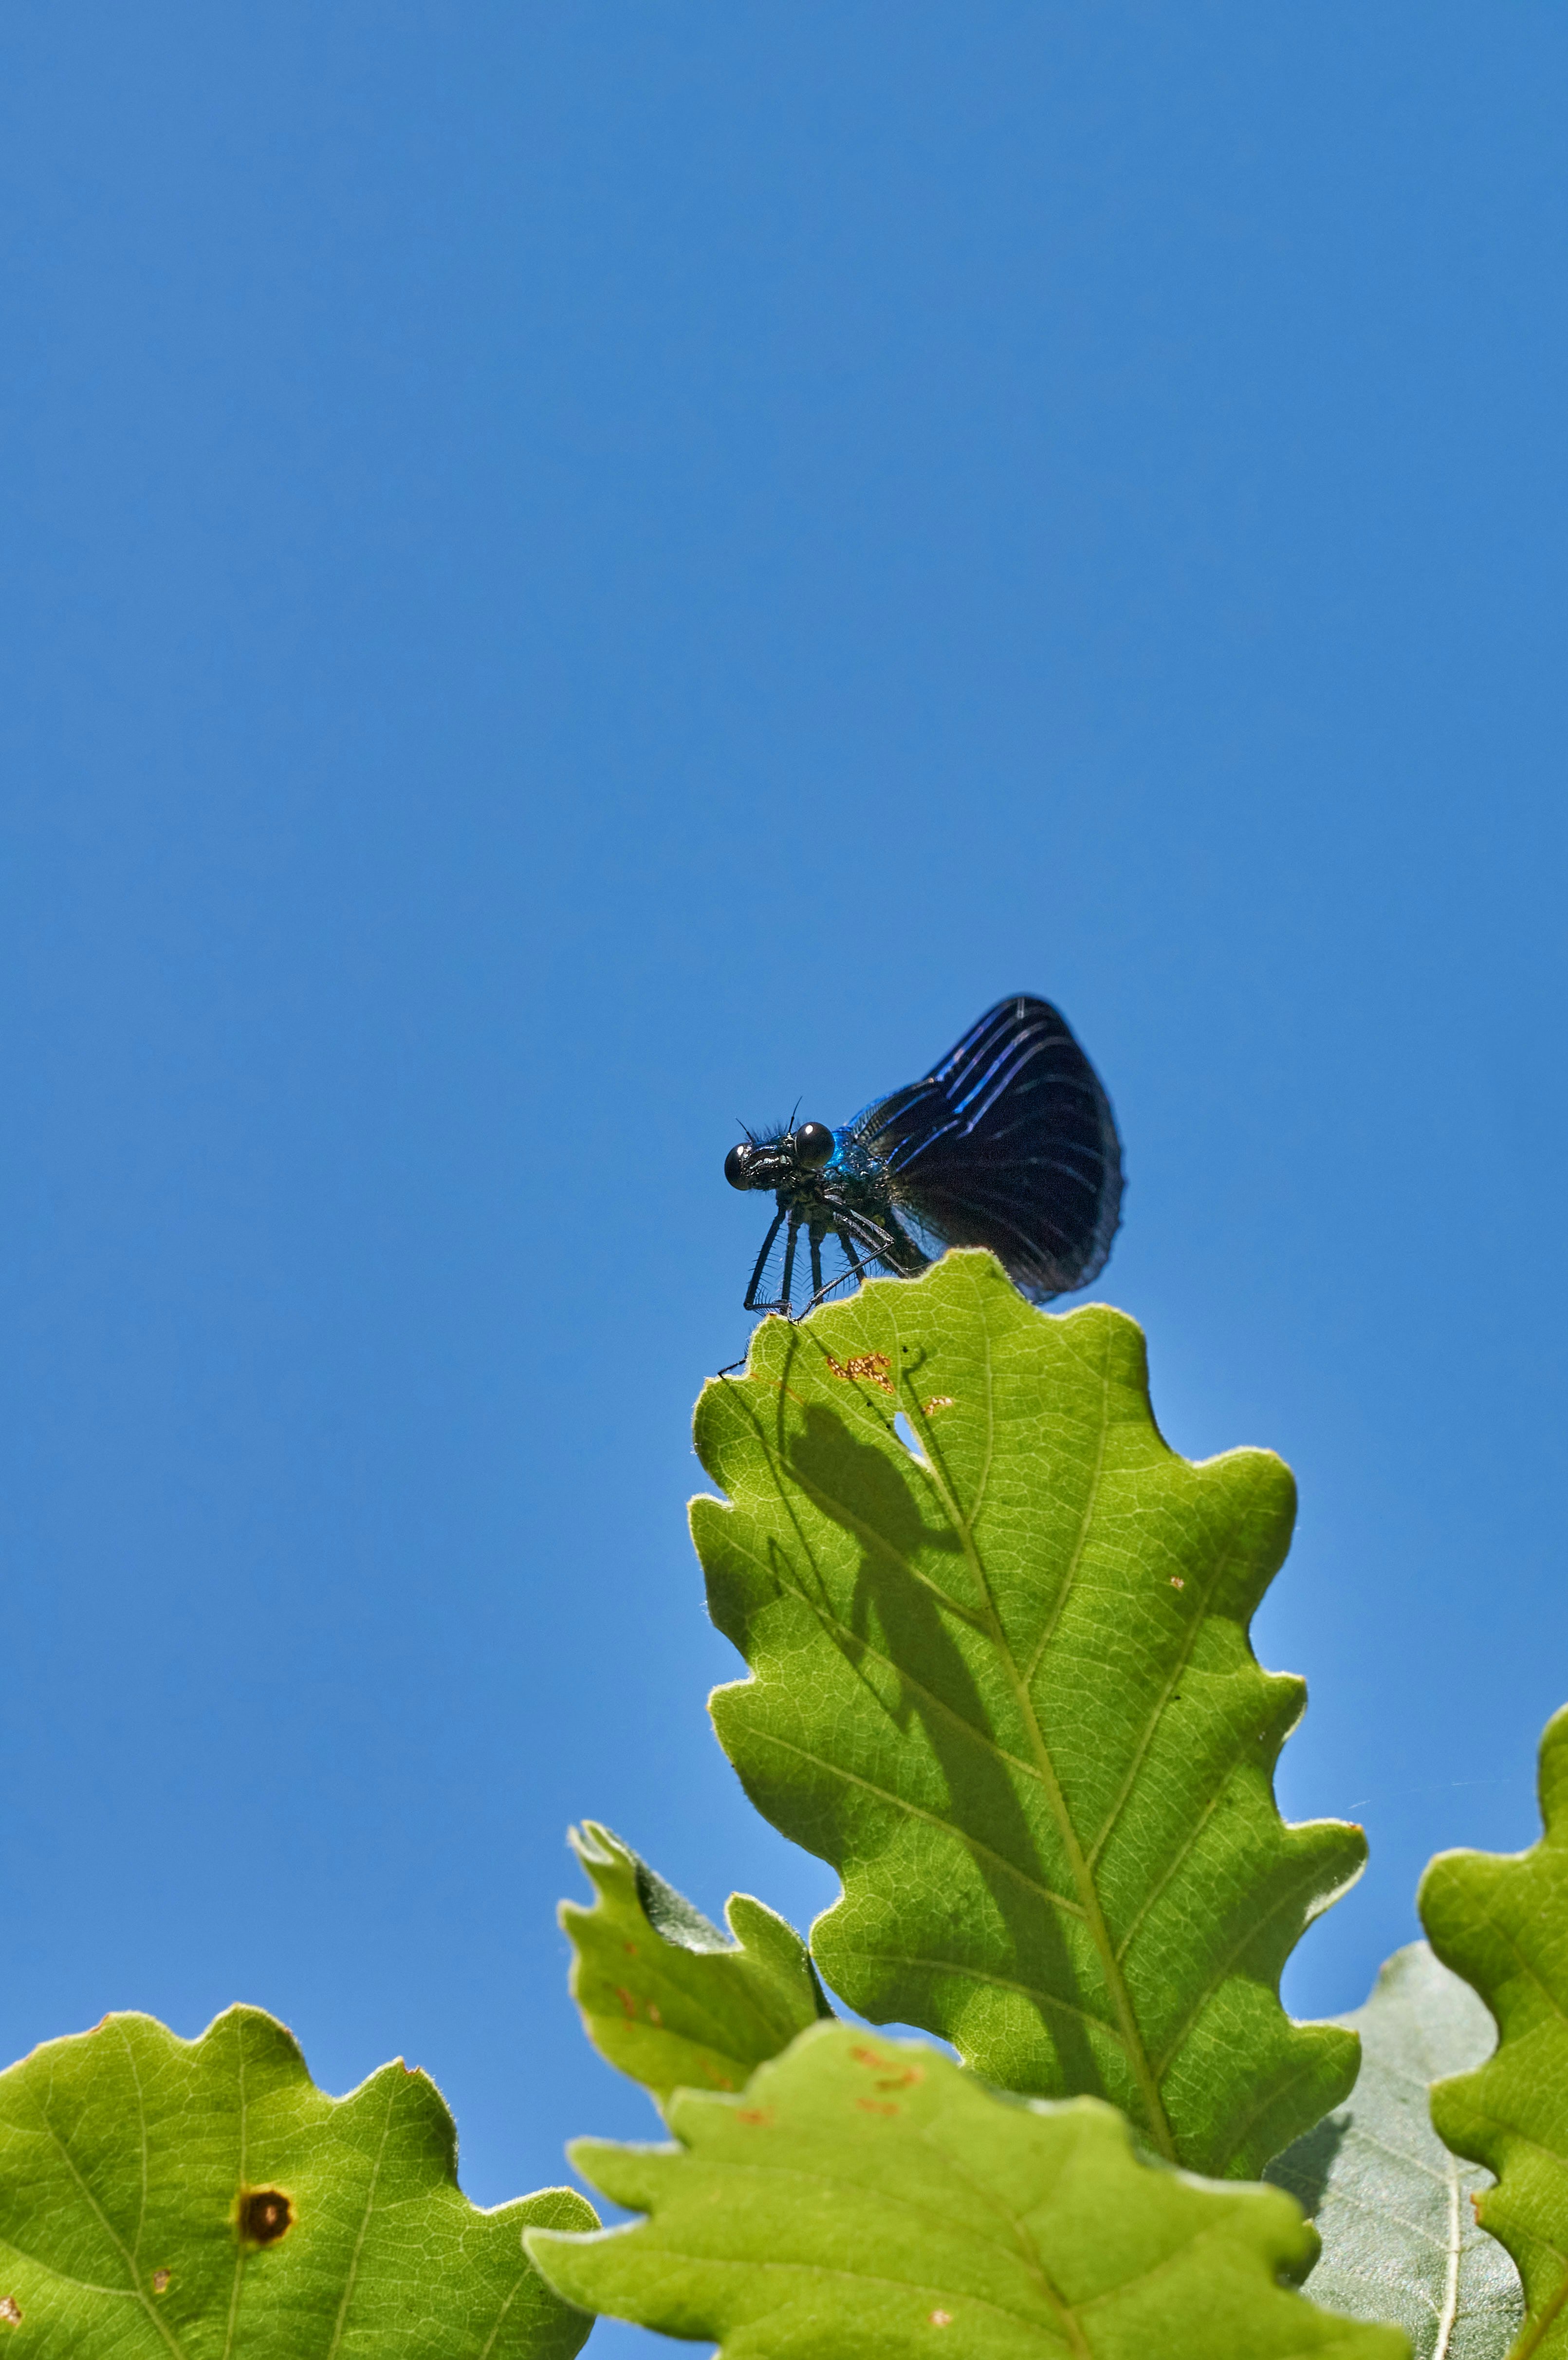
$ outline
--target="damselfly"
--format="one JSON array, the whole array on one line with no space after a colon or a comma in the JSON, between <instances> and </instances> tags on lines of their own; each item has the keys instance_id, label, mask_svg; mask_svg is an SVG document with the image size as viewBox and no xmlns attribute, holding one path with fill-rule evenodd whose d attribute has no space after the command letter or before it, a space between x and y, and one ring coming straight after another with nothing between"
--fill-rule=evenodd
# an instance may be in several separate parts
<instances>
[{"instance_id":1,"label":"damselfly","mask_svg":"<svg viewBox=\"0 0 1568 2360\"><path fill-rule=\"evenodd\" d=\"M725 1156L724 1176L736 1189L771 1189L777 1208L745 1297L746 1311L793 1313L797 1281L811 1306L878 1271L912 1277L952 1245L989 1247L1021 1292L1037 1304L1088 1284L1105 1266L1118 1223L1122 1182L1120 1142L1108 1097L1062 1014L1046 1000L1019 995L996 1004L927 1076L874 1102L841 1129L813 1120L746 1137Z\"/></svg>"}]
</instances>

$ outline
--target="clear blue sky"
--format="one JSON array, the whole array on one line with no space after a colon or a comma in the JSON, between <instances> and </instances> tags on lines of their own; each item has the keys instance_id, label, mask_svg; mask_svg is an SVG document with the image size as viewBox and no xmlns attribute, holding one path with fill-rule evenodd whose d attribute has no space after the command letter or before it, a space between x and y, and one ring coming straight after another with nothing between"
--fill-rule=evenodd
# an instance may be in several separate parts
<instances>
[{"instance_id":1,"label":"clear blue sky","mask_svg":"<svg viewBox=\"0 0 1568 2360\"><path fill-rule=\"evenodd\" d=\"M0 429L4 515L3 1754L3 2053L136 2006L191 2034L235 1997L280 2013L334 2090L398 2052L433 2070L458 2114L469 2190L488 2202L559 2176L567 2136L647 2130L646 2107L583 2043L562 1987L566 1821L603 1817L712 1911L738 1885L806 1920L832 1881L754 1818L709 1733L703 1695L735 1662L707 1624L684 1527L691 1399L738 1350L759 1208L721 1180L737 1116L838 1119L922 1069L1003 991L1058 999L1105 1074L1128 1144L1127 1223L1099 1291L1147 1325L1161 1422L1181 1449L1275 1445L1301 1479L1300 1541L1258 1628L1264 1660L1307 1673L1312 1707L1281 1774L1286 1808L1365 1818L1373 1865L1290 1970L1299 2011L1347 2007L1413 1926L1412 1887L1432 1848L1530 1841L1535 1736L1568 1688L1563 1500L1565 259L1568 24L1552 5L16 5L0 28Z\"/></svg>"}]
</instances>

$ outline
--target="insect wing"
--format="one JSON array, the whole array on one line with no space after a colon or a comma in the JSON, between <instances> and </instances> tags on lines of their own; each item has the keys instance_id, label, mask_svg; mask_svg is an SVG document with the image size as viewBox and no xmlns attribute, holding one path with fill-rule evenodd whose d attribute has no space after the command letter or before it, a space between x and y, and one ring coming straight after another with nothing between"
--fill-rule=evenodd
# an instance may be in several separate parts
<instances>
[{"instance_id":1,"label":"insect wing","mask_svg":"<svg viewBox=\"0 0 1568 2360\"><path fill-rule=\"evenodd\" d=\"M1109 1099L1061 1012L1045 1000L1021 996L1000 1002L986 1013L930 1075L867 1109L852 1128L855 1137L889 1173L899 1209L939 1245L978 1245L993 1250L1020 1290L1036 1302L1088 1284L1105 1265L1118 1224L1122 1182L1120 1143Z\"/></svg>"}]
</instances>

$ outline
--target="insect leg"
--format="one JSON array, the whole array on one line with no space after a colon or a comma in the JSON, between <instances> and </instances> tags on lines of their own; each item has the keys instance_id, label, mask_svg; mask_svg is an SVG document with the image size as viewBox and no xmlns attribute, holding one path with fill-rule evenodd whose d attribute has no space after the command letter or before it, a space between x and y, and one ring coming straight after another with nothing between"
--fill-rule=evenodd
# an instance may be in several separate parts
<instances>
[{"instance_id":1,"label":"insect leg","mask_svg":"<svg viewBox=\"0 0 1568 2360\"><path fill-rule=\"evenodd\" d=\"M822 1281L820 1248L814 1238L812 1270L814 1291L805 1308L808 1313L846 1282L844 1273L824 1284ZM870 1273L857 1253L849 1230L835 1221L832 1228L852 1266L852 1272L856 1283L863 1283Z\"/></svg>"},{"instance_id":2,"label":"insect leg","mask_svg":"<svg viewBox=\"0 0 1568 2360\"><path fill-rule=\"evenodd\" d=\"M878 1235L876 1226L864 1216L852 1215L841 1210L835 1213L833 1223L833 1230L844 1251L857 1283L864 1283L872 1273L855 1249L856 1237L873 1260L886 1258L886 1241ZM805 1309L809 1311L845 1282L842 1275L824 1285L819 1284ZM820 1280L820 1269L814 1265L813 1275Z\"/></svg>"},{"instance_id":3,"label":"insect leg","mask_svg":"<svg viewBox=\"0 0 1568 2360\"><path fill-rule=\"evenodd\" d=\"M883 1225L886 1238L892 1249L891 1254L884 1252L884 1256L901 1275L917 1275L931 1266L931 1258L906 1231L894 1215L889 1212Z\"/></svg>"},{"instance_id":4,"label":"insect leg","mask_svg":"<svg viewBox=\"0 0 1568 2360\"><path fill-rule=\"evenodd\" d=\"M761 1279L766 1262L785 1216L784 1208L779 1208L768 1232L755 1266L742 1308L748 1313L755 1313L760 1310L777 1308L774 1305L763 1306L755 1301L756 1290Z\"/></svg>"},{"instance_id":5,"label":"insect leg","mask_svg":"<svg viewBox=\"0 0 1568 2360\"><path fill-rule=\"evenodd\" d=\"M813 1303L821 1298L823 1292L822 1262L822 1243L825 1232L822 1224L813 1222L810 1228L809 1235Z\"/></svg>"},{"instance_id":6,"label":"insect leg","mask_svg":"<svg viewBox=\"0 0 1568 2360\"><path fill-rule=\"evenodd\" d=\"M841 1210L836 1216L841 1238L853 1235L872 1260L883 1262L897 1272L900 1266L898 1248L901 1233L873 1220L864 1214Z\"/></svg>"},{"instance_id":7,"label":"insect leg","mask_svg":"<svg viewBox=\"0 0 1568 2360\"><path fill-rule=\"evenodd\" d=\"M780 1302L778 1307L788 1317L791 1315L792 1277L800 1218L799 1213L791 1210L789 1217L785 1258L780 1290Z\"/></svg>"},{"instance_id":8,"label":"insect leg","mask_svg":"<svg viewBox=\"0 0 1568 2360\"><path fill-rule=\"evenodd\" d=\"M913 1277L930 1266L930 1260L890 1213L878 1222L867 1215L840 1207L834 1213L835 1228L858 1276L863 1280L872 1274L853 1252L851 1240L857 1241L870 1262L878 1262L897 1275Z\"/></svg>"},{"instance_id":9,"label":"insect leg","mask_svg":"<svg viewBox=\"0 0 1568 2360\"><path fill-rule=\"evenodd\" d=\"M869 1274L855 1248L854 1238L848 1229L841 1226L837 1229L836 1233L858 1282L864 1283Z\"/></svg>"}]
</instances>

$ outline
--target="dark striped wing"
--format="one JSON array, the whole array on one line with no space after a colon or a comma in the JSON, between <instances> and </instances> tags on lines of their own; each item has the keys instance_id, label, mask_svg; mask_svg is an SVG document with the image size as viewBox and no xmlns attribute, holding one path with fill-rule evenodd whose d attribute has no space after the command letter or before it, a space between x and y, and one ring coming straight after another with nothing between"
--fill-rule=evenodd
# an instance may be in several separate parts
<instances>
[{"instance_id":1,"label":"dark striped wing","mask_svg":"<svg viewBox=\"0 0 1568 2360\"><path fill-rule=\"evenodd\" d=\"M940 1248L951 1245L985 1246L994 1251L1021 1292L1036 1302L1087 1285L1105 1264L1119 1219L1122 1187L1121 1147L1110 1103L1096 1074L1061 1013L1043 1000L1019 996L1000 1002L986 1013L929 1076L867 1109L854 1126L855 1136L889 1171L898 1208Z\"/></svg>"}]
</instances>

